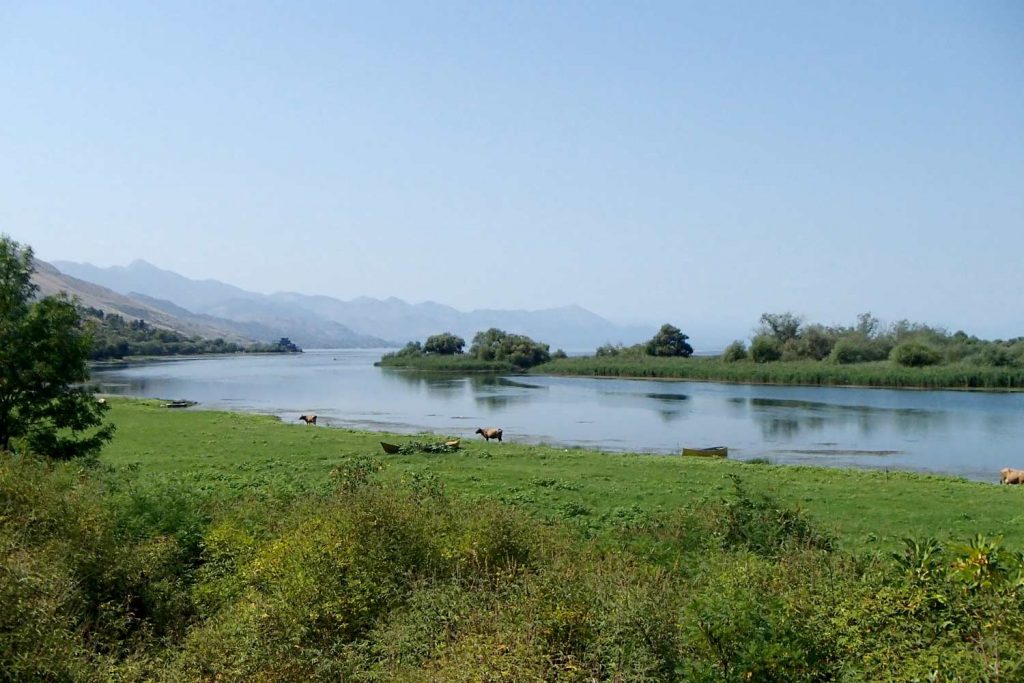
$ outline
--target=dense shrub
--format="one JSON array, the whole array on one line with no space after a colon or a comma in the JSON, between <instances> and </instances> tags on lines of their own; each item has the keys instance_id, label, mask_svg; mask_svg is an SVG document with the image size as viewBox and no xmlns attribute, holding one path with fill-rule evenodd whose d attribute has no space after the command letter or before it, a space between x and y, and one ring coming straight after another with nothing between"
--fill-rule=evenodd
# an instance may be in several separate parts
<instances>
[{"instance_id":1,"label":"dense shrub","mask_svg":"<svg viewBox=\"0 0 1024 683\"><path fill-rule=\"evenodd\" d=\"M752 493L736 478L733 494L660 515L623 512L621 528L591 540L572 527L543 521L492 501L454 498L428 476L393 484L381 479L381 460L353 455L335 469L333 488L287 503L249 498L223 507L196 497L172 478L148 483L125 471L93 471L6 459L0 466L0 680L245 681L353 680L740 681L1015 680L1024 668L1024 559L990 538L977 537L962 545L910 540L896 557L845 554L797 508Z\"/></svg>"},{"instance_id":2,"label":"dense shrub","mask_svg":"<svg viewBox=\"0 0 1024 683\"><path fill-rule=\"evenodd\" d=\"M980 364L996 367L1006 367L1019 365L1023 365L1024 358L1015 356L1011 348L1002 345L992 344L983 349L977 357Z\"/></svg>"},{"instance_id":3,"label":"dense shrub","mask_svg":"<svg viewBox=\"0 0 1024 683\"><path fill-rule=\"evenodd\" d=\"M411 341L398 351L385 354L384 358L399 357L412 357L422 355L424 351L422 344L417 341Z\"/></svg>"},{"instance_id":4,"label":"dense shrub","mask_svg":"<svg viewBox=\"0 0 1024 683\"><path fill-rule=\"evenodd\" d=\"M750 495L738 476L731 475L736 497L725 502L722 535L725 546L733 548L741 547L763 555L776 556L793 549L813 548L831 550L833 546L833 540L816 529L798 508L790 508L767 496L756 498Z\"/></svg>"},{"instance_id":5,"label":"dense shrub","mask_svg":"<svg viewBox=\"0 0 1024 683\"><path fill-rule=\"evenodd\" d=\"M465 340L451 333L445 333L428 337L423 346L424 353L433 353L443 355L448 355L461 354L465 345Z\"/></svg>"},{"instance_id":6,"label":"dense shrub","mask_svg":"<svg viewBox=\"0 0 1024 683\"><path fill-rule=\"evenodd\" d=\"M784 350L788 348L793 354L796 359L804 359L823 360L829 356L835 343L835 336L828 330L820 325L811 325L804 328L799 335L784 345Z\"/></svg>"},{"instance_id":7,"label":"dense shrub","mask_svg":"<svg viewBox=\"0 0 1024 683\"><path fill-rule=\"evenodd\" d=\"M899 365L907 367L921 367L938 364L941 360L941 356L938 351L930 347L920 343L910 342L906 342L894 348L891 353L891 359Z\"/></svg>"},{"instance_id":8,"label":"dense shrub","mask_svg":"<svg viewBox=\"0 0 1024 683\"><path fill-rule=\"evenodd\" d=\"M891 349L879 340L873 340L857 336L848 336L840 339L835 343L829 356L830 360L839 364L849 364L876 361L888 358Z\"/></svg>"},{"instance_id":9,"label":"dense shrub","mask_svg":"<svg viewBox=\"0 0 1024 683\"><path fill-rule=\"evenodd\" d=\"M722 355L722 359L727 362L733 362L746 359L748 355L745 344L741 340L736 340L727 346Z\"/></svg>"},{"instance_id":10,"label":"dense shrub","mask_svg":"<svg viewBox=\"0 0 1024 683\"><path fill-rule=\"evenodd\" d=\"M683 333L677 328L669 324L664 324L652 339L647 342L645 346L646 353L651 356L676 357L690 357L694 351L692 347L687 341L690 337Z\"/></svg>"},{"instance_id":11,"label":"dense shrub","mask_svg":"<svg viewBox=\"0 0 1024 683\"><path fill-rule=\"evenodd\" d=\"M763 363L778 360L782 357L782 352L781 345L778 340L773 337L765 335L758 335L752 341L750 347L750 355L753 360L758 363Z\"/></svg>"},{"instance_id":12,"label":"dense shrub","mask_svg":"<svg viewBox=\"0 0 1024 683\"><path fill-rule=\"evenodd\" d=\"M139 648L153 647L164 638L173 638L184 631L194 610L189 591L199 549L181 540L189 534L169 520L193 518L195 500L179 500L184 514L154 511L131 490L118 492L117 478L64 465L56 466L5 458L0 461L0 615L0 671L11 680L80 680L105 679L102 669Z\"/></svg>"},{"instance_id":13,"label":"dense shrub","mask_svg":"<svg viewBox=\"0 0 1024 683\"><path fill-rule=\"evenodd\" d=\"M524 335L511 334L495 328L484 331L475 334L469 354L480 360L487 361L508 362L517 368L523 369L532 367L550 360L549 346L535 341Z\"/></svg>"}]
</instances>

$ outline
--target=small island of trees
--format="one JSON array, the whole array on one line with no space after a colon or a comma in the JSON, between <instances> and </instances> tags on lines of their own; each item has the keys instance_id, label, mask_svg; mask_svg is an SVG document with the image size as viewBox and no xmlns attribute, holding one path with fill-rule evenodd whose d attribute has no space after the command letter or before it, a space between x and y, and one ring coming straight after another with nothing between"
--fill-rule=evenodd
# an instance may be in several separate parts
<instances>
[{"instance_id":1,"label":"small island of trees","mask_svg":"<svg viewBox=\"0 0 1024 683\"><path fill-rule=\"evenodd\" d=\"M386 355L376 364L385 367L401 367L439 371L484 372L520 372L547 362L552 358L548 344L535 341L528 336L510 333L495 327L475 334L468 352L462 352L466 342L460 337L448 332L428 337L424 344L417 341L410 342L400 350ZM555 357L566 357L560 350L555 352Z\"/></svg>"}]
</instances>

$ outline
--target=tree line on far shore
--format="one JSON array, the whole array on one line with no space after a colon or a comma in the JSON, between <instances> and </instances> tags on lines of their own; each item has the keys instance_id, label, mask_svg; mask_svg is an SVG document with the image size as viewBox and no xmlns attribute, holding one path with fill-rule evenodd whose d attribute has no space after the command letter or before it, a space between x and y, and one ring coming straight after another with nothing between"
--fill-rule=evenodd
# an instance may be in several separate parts
<instances>
[{"instance_id":1,"label":"tree line on far shore","mask_svg":"<svg viewBox=\"0 0 1024 683\"><path fill-rule=\"evenodd\" d=\"M960 330L952 333L943 328L904 320L885 325L869 313L859 315L855 324L848 326L807 323L801 316L788 313L764 313L760 319L760 326L748 346L738 340L729 345L723 354L723 361L736 361L748 358L759 363L781 360L814 360L845 364L890 360L903 367L921 367L959 363L999 367L1024 367L1024 336L1008 340L984 340Z\"/></svg>"},{"instance_id":2,"label":"tree line on far shore","mask_svg":"<svg viewBox=\"0 0 1024 683\"><path fill-rule=\"evenodd\" d=\"M141 319L127 320L121 315L108 313L92 307L83 307L81 311L83 322L91 334L90 360L106 360L137 356L164 356L227 353L250 353L301 352L300 348L286 337L274 342L257 342L244 345L227 341L222 338L210 339L197 336L187 336L169 329L157 327Z\"/></svg>"},{"instance_id":3,"label":"tree line on far shore","mask_svg":"<svg viewBox=\"0 0 1024 683\"><path fill-rule=\"evenodd\" d=\"M759 363L808 360L847 364L889 360L903 367L921 367L959 363L995 367L1024 368L1024 337L1002 340L984 340L961 331L951 333L940 327L903 320L885 325L869 313L860 314L853 325L827 325L806 322L802 316L787 313L764 313L749 343L739 340L732 342L720 356L722 361L731 362L748 360ZM652 352L652 349L674 350L673 344L658 343L658 339L672 339L678 329L667 324L651 341L627 347L621 344L606 344L596 348L595 357L688 356L693 353Z\"/></svg>"}]
</instances>

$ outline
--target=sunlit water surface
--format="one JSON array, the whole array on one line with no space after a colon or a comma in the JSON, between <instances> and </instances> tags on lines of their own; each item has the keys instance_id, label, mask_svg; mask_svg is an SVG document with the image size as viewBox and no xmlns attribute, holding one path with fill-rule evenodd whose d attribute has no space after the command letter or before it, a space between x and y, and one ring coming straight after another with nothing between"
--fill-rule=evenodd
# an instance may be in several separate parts
<instances>
[{"instance_id":1,"label":"sunlit water surface","mask_svg":"<svg viewBox=\"0 0 1024 683\"><path fill-rule=\"evenodd\" d=\"M997 481L1000 467L1024 465L1024 393L997 393L739 385L699 382L518 376L496 377L457 377L429 375L373 367L382 350L315 350L295 355L245 355L166 361L94 369L93 380L108 394L198 401L198 407L272 414L295 423L300 413L315 412L321 425L413 433L427 431L472 438L477 426L501 426L507 440L613 450L673 454L685 446L727 445L736 459L768 458L771 462L915 470L952 474L978 480Z\"/></svg>"}]
</instances>

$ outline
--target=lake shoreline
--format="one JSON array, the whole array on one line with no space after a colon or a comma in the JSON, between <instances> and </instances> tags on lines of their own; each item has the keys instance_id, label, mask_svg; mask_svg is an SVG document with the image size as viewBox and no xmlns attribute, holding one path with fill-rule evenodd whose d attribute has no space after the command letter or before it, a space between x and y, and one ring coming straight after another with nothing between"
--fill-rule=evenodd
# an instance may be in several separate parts
<instances>
[{"instance_id":1,"label":"lake shoreline","mask_svg":"<svg viewBox=\"0 0 1024 683\"><path fill-rule=\"evenodd\" d=\"M627 451L619 452L508 441L501 443L474 440L456 433L400 433L343 427L295 425L276 416L196 407L182 410L165 409L155 400L118 397L111 400L111 416L119 431L99 459L113 465L137 464L141 471L166 474L192 472L199 482L216 472L231 472L231 478L262 480L260 462L297 480L325 478L339 456L356 455L383 459L397 479L428 470L444 478L455 492L509 497L511 491L535 489L545 479L579 483L563 488L540 487L546 496L520 498L521 505L545 514L581 497L598 513L641 501L646 506L666 508L727 488L728 477L734 474L749 480L752 490L763 490L800 504L820 518L847 528L890 532L893 543L911 531L934 534L943 524L967 534L990 527L1018 506L1024 487L1009 487L949 474L892 469L740 461L732 458L694 458ZM447 437L461 437L460 449L452 454L386 455L379 442L443 441ZM920 527L922 516L944 520L941 525ZM977 508L978 500L987 500L988 508ZM1010 534L1024 541L1024 530ZM217 434L216 442L205 441Z\"/></svg>"},{"instance_id":2,"label":"lake shoreline","mask_svg":"<svg viewBox=\"0 0 1024 683\"><path fill-rule=\"evenodd\" d=\"M1002 467L1021 467L1017 445L1024 440L1024 393L962 390L888 391L880 387L795 386L656 377L578 377L541 373L529 375L428 373L374 368L375 351L323 351L298 354L195 359L203 362L161 360L95 369L90 383L108 395L199 401L203 408L279 416L287 423L314 412L322 423L378 432L458 434L469 440L477 427L500 427L513 439L564 448L581 447L605 452L674 455L684 449L726 444L736 460L770 459L772 463L817 464L834 468L868 468L940 473L993 482Z\"/></svg>"},{"instance_id":3,"label":"lake shoreline","mask_svg":"<svg viewBox=\"0 0 1024 683\"><path fill-rule=\"evenodd\" d=\"M548 377L559 377L610 380L620 379L625 380L663 382L696 382L708 384L739 385L778 387L797 387L851 389L887 390L917 392L942 391L953 391L969 393L1002 394L1013 394L1024 393L1024 387L1000 388L946 386L944 387L894 385L864 384L834 384L787 382L679 377L659 377L619 374L597 375L582 373L525 372L525 376ZM522 376L517 373L512 373L511 376Z\"/></svg>"}]
</instances>

